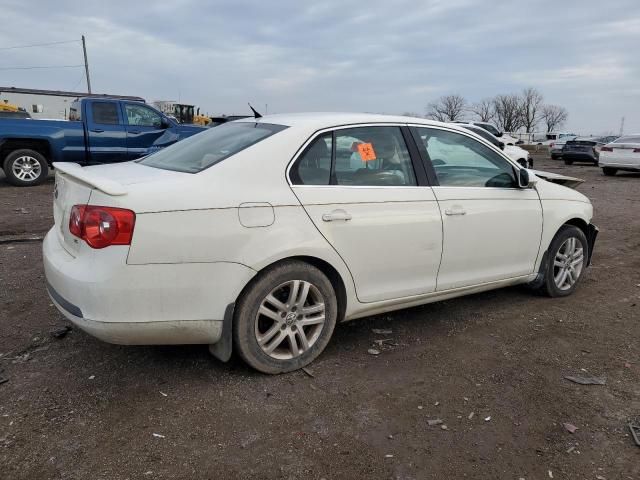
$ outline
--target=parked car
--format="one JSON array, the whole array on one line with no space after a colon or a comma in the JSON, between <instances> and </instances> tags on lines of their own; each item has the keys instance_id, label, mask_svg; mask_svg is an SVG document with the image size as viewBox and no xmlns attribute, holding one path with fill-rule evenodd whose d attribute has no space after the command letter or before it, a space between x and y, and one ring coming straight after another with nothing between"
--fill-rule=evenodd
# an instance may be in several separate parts
<instances>
[{"instance_id":1,"label":"parked car","mask_svg":"<svg viewBox=\"0 0 640 480\"><path fill-rule=\"evenodd\" d=\"M501 140L505 145L515 145L519 140L506 133L499 130L493 125L487 122L473 121L468 122L464 121L457 121L452 123L464 124L468 124L476 126L481 128L485 130Z\"/></svg>"},{"instance_id":2,"label":"parked car","mask_svg":"<svg viewBox=\"0 0 640 480\"><path fill-rule=\"evenodd\" d=\"M461 127L473 132L489 142L490 143L504 151L507 156L521 165L526 168L533 168L533 160L527 150L514 145L506 145L496 137L484 129L471 124L457 124Z\"/></svg>"},{"instance_id":3,"label":"parked car","mask_svg":"<svg viewBox=\"0 0 640 480\"><path fill-rule=\"evenodd\" d=\"M551 158L555 160L562 158L562 150L564 146L568 140L573 140L578 137L574 135L567 135L555 140L552 140L549 144L550 154Z\"/></svg>"},{"instance_id":4,"label":"parked car","mask_svg":"<svg viewBox=\"0 0 640 480\"><path fill-rule=\"evenodd\" d=\"M575 162L588 162L598 165L598 161L600 150L607 142L601 137L577 137L574 139L566 142L562 150L562 157L566 165L571 165Z\"/></svg>"},{"instance_id":5,"label":"parked car","mask_svg":"<svg viewBox=\"0 0 640 480\"><path fill-rule=\"evenodd\" d=\"M49 168L53 162L74 162L84 165L129 161L165 147L194 134L205 130L201 127L181 125L157 110L141 102L115 99L86 97L73 102L70 107L70 121L54 120L10 119L0 117L0 164L9 182L17 186L37 185L46 179Z\"/></svg>"},{"instance_id":6,"label":"parked car","mask_svg":"<svg viewBox=\"0 0 640 480\"><path fill-rule=\"evenodd\" d=\"M599 161L599 165L602 169L604 174L612 176L616 174L618 170L625 171L640 171L640 133L634 135L622 136L604 146L600 150Z\"/></svg>"},{"instance_id":7,"label":"parked car","mask_svg":"<svg viewBox=\"0 0 640 480\"><path fill-rule=\"evenodd\" d=\"M552 182L576 182L571 177L528 171L464 128L427 120L371 114L286 114L226 123L137 161L83 168L73 163L56 164L54 224L42 244L47 288L55 305L71 322L104 341L123 344L210 344L210 352L226 361L234 348L250 366L267 374L301 369L319 355L327 345L338 322L516 284L528 284L554 298L573 293L590 261L597 230L591 223L593 210L587 196Z\"/></svg>"}]
</instances>

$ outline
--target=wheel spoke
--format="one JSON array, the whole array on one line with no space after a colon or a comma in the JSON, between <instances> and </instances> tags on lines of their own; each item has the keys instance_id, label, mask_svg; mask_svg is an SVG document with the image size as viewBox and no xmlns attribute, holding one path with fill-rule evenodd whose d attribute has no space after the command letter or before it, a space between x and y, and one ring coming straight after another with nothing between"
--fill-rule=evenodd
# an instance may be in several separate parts
<instances>
[{"instance_id":1,"label":"wheel spoke","mask_svg":"<svg viewBox=\"0 0 640 480\"><path fill-rule=\"evenodd\" d=\"M287 306L290 307L296 304L296 300L297 298L300 285L301 282L298 280L292 280L294 281L290 282L290 286L289 295L287 301Z\"/></svg>"},{"instance_id":2,"label":"wheel spoke","mask_svg":"<svg viewBox=\"0 0 640 480\"><path fill-rule=\"evenodd\" d=\"M283 331L279 329L278 335L270 342L267 345L263 346L264 351L268 354L270 354L282 343L285 338L287 338L287 334Z\"/></svg>"},{"instance_id":3,"label":"wheel spoke","mask_svg":"<svg viewBox=\"0 0 640 480\"><path fill-rule=\"evenodd\" d=\"M262 346L269 342L281 329L280 330L280 325L276 323L274 323L272 327L260 337L258 339L258 343Z\"/></svg>"},{"instance_id":4,"label":"wheel spoke","mask_svg":"<svg viewBox=\"0 0 640 480\"><path fill-rule=\"evenodd\" d=\"M565 263L563 262L565 261L557 260L557 258L554 262L554 267L556 267L563 268Z\"/></svg>"},{"instance_id":5,"label":"wheel spoke","mask_svg":"<svg viewBox=\"0 0 640 480\"><path fill-rule=\"evenodd\" d=\"M269 294L264 301L269 303L275 307L278 311L282 312L287 310L286 305L274 297L273 294Z\"/></svg>"},{"instance_id":6,"label":"wheel spoke","mask_svg":"<svg viewBox=\"0 0 640 480\"><path fill-rule=\"evenodd\" d=\"M288 334L289 343L290 343L291 352L293 356L297 356L300 352L297 341L296 337L296 333L292 331L289 331Z\"/></svg>"},{"instance_id":7,"label":"wheel spoke","mask_svg":"<svg viewBox=\"0 0 640 480\"><path fill-rule=\"evenodd\" d=\"M298 321L298 325L301 327L305 326L321 324L325 322L325 315L315 317L311 318L306 318Z\"/></svg>"},{"instance_id":8,"label":"wheel spoke","mask_svg":"<svg viewBox=\"0 0 640 480\"><path fill-rule=\"evenodd\" d=\"M583 263L584 259L581 255L579 258L577 258L570 263L570 266L573 268Z\"/></svg>"},{"instance_id":9,"label":"wheel spoke","mask_svg":"<svg viewBox=\"0 0 640 480\"><path fill-rule=\"evenodd\" d=\"M260 306L258 313L267 317L277 322L281 321L281 317L278 312L273 311L269 309L264 305L264 304Z\"/></svg>"},{"instance_id":10,"label":"wheel spoke","mask_svg":"<svg viewBox=\"0 0 640 480\"><path fill-rule=\"evenodd\" d=\"M296 333L300 341L300 343L302 351L306 351L309 347L310 346L308 340L304 331L303 328L297 328Z\"/></svg>"},{"instance_id":11,"label":"wheel spoke","mask_svg":"<svg viewBox=\"0 0 640 480\"><path fill-rule=\"evenodd\" d=\"M305 317L311 315L322 312L324 312L325 308L325 307L324 303L320 303L315 305L303 308L301 312Z\"/></svg>"},{"instance_id":12,"label":"wheel spoke","mask_svg":"<svg viewBox=\"0 0 640 480\"><path fill-rule=\"evenodd\" d=\"M305 305L309 292L311 284L307 282L303 282L302 289L297 297L297 299L295 303L298 308L302 308Z\"/></svg>"},{"instance_id":13,"label":"wheel spoke","mask_svg":"<svg viewBox=\"0 0 640 480\"><path fill-rule=\"evenodd\" d=\"M556 285L561 288L562 288L566 280L567 274L567 270L568 269L564 268L560 270L558 274L555 278Z\"/></svg>"}]
</instances>

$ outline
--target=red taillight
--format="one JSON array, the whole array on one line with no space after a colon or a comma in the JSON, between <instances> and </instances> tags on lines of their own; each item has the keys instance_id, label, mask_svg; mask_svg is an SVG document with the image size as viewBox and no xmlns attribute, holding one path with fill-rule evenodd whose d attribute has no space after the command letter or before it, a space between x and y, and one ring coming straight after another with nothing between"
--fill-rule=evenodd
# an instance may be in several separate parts
<instances>
[{"instance_id":1,"label":"red taillight","mask_svg":"<svg viewBox=\"0 0 640 480\"><path fill-rule=\"evenodd\" d=\"M130 210L111 207L84 205L74 205L71 211L69 222L69 230L73 235L86 241L89 246L96 249L104 248L111 245L130 245L135 222L135 213Z\"/></svg>"},{"instance_id":2,"label":"red taillight","mask_svg":"<svg viewBox=\"0 0 640 480\"><path fill-rule=\"evenodd\" d=\"M601 151L609 152L613 152L613 148L611 147L603 146L601 149Z\"/></svg>"},{"instance_id":3,"label":"red taillight","mask_svg":"<svg viewBox=\"0 0 640 480\"><path fill-rule=\"evenodd\" d=\"M640 153L640 148L636 148L632 151L635 153Z\"/></svg>"}]
</instances>

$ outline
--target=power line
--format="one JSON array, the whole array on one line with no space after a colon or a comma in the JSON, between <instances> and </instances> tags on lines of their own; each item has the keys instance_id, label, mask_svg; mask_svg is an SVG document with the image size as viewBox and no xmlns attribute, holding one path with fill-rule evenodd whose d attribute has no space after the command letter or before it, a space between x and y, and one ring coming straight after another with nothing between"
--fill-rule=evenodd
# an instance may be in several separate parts
<instances>
[{"instance_id":1,"label":"power line","mask_svg":"<svg viewBox=\"0 0 640 480\"><path fill-rule=\"evenodd\" d=\"M64 41L44 43L34 44L22 45L7 47L0 47L0 50L9 50L13 49L26 48L46 46L73 43L79 42L79 40L70 40L68 41Z\"/></svg>"},{"instance_id":2,"label":"power line","mask_svg":"<svg viewBox=\"0 0 640 480\"><path fill-rule=\"evenodd\" d=\"M66 68L74 68L85 67L84 63L79 65L69 65L47 66L36 66L14 67L0 67L0 70L20 70L43 69Z\"/></svg>"}]
</instances>

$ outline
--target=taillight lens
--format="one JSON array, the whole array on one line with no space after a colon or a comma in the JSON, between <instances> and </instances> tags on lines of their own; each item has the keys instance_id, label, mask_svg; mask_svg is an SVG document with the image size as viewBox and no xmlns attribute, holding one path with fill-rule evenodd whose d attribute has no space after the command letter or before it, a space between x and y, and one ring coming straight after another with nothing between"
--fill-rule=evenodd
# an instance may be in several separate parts
<instances>
[{"instance_id":1,"label":"taillight lens","mask_svg":"<svg viewBox=\"0 0 640 480\"><path fill-rule=\"evenodd\" d=\"M613 152L613 148L611 147L603 146L601 149L601 151L609 152Z\"/></svg>"},{"instance_id":2,"label":"taillight lens","mask_svg":"<svg viewBox=\"0 0 640 480\"><path fill-rule=\"evenodd\" d=\"M636 148L632 151L635 153L640 153L640 148Z\"/></svg>"},{"instance_id":3,"label":"taillight lens","mask_svg":"<svg viewBox=\"0 0 640 480\"><path fill-rule=\"evenodd\" d=\"M84 205L74 205L71 211L69 222L69 231L75 236L84 240L91 248L100 249L112 245L130 245L132 238L135 221L135 214L132 210L111 207Z\"/></svg>"}]
</instances>

